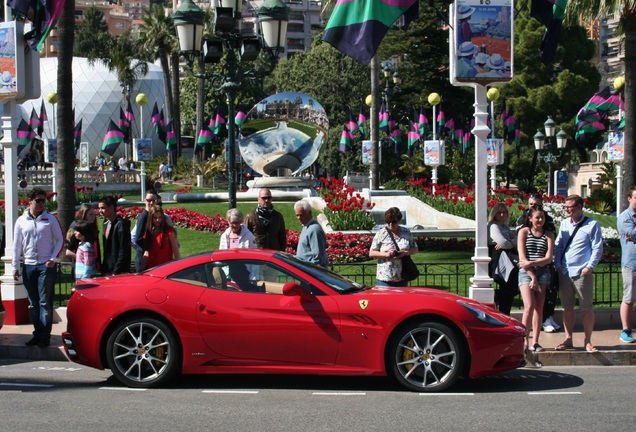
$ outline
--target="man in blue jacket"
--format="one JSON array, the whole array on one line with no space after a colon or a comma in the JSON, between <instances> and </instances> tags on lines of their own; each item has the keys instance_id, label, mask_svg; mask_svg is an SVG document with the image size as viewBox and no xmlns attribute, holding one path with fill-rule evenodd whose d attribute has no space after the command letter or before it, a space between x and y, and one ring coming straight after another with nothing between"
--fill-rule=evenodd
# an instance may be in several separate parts
<instances>
[{"instance_id":1,"label":"man in blue jacket","mask_svg":"<svg viewBox=\"0 0 636 432\"><path fill-rule=\"evenodd\" d=\"M312 216L312 210L310 205L306 200L302 200L295 203L294 207L294 211L298 220L303 227L299 237L296 255L299 259L319 265L323 267L327 267L328 263L326 248L326 236L321 226Z\"/></svg>"}]
</instances>

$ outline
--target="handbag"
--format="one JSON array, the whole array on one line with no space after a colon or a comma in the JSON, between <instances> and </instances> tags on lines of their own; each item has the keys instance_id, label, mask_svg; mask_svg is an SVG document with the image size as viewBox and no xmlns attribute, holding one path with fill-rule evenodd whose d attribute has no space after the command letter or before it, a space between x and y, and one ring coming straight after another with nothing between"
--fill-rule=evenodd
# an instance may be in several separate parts
<instances>
[{"instance_id":1,"label":"handbag","mask_svg":"<svg viewBox=\"0 0 636 432\"><path fill-rule=\"evenodd\" d=\"M401 259L402 263L402 279L409 282L418 278L420 273L416 265L411 258L409 254ZM391 232L387 228L387 232L391 238L397 251L401 250L400 249L396 241Z\"/></svg>"}]
</instances>

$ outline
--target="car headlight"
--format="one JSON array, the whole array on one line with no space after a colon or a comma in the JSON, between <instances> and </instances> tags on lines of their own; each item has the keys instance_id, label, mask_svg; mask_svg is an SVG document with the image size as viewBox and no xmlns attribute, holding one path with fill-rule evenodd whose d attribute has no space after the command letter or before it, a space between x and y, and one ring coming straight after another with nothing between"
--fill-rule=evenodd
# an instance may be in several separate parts
<instances>
[{"instance_id":1,"label":"car headlight","mask_svg":"<svg viewBox=\"0 0 636 432\"><path fill-rule=\"evenodd\" d=\"M473 305L466 303L462 301L458 301L458 303L468 310L474 316L479 320L485 323L496 326L505 327L507 324L495 317L489 314L485 311Z\"/></svg>"}]
</instances>

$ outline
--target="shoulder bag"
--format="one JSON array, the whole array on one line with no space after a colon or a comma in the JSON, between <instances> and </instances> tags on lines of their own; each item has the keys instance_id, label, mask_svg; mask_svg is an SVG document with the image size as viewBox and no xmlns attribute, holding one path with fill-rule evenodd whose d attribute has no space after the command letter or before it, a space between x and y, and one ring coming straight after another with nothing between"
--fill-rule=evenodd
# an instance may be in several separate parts
<instances>
[{"instance_id":1,"label":"shoulder bag","mask_svg":"<svg viewBox=\"0 0 636 432\"><path fill-rule=\"evenodd\" d=\"M411 281L416 279L419 277L420 273L417 267L409 255L407 255L401 259L402 263L402 272L401 276L404 281ZM396 250L401 251L392 233L387 229L387 233L388 233L396 248Z\"/></svg>"}]
</instances>

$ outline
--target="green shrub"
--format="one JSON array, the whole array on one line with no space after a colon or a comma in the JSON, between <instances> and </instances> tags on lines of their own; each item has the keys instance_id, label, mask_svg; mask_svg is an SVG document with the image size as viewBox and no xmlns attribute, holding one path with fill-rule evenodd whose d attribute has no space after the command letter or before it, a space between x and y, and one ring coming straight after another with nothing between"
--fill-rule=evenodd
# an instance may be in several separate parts
<instances>
[{"instance_id":1,"label":"green shrub","mask_svg":"<svg viewBox=\"0 0 636 432\"><path fill-rule=\"evenodd\" d=\"M589 198L589 207L593 210L599 213L604 214L610 214L615 211L616 194L613 190L606 188L593 190Z\"/></svg>"}]
</instances>

